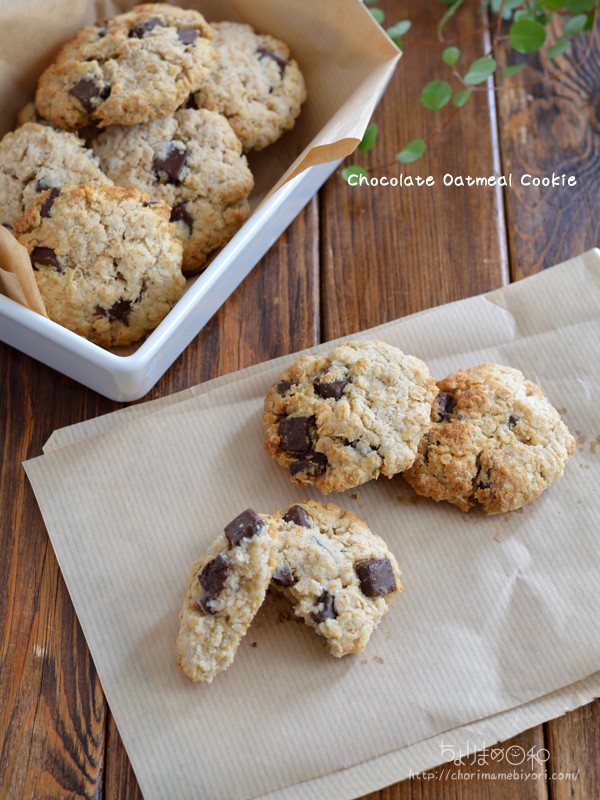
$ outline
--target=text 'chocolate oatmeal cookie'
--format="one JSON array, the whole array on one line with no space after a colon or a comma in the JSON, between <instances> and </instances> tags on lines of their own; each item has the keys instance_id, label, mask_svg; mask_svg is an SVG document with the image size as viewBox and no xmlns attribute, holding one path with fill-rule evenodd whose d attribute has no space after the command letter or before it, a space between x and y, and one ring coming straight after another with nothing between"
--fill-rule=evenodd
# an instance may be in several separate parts
<instances>
[{"instance_id":1,"label":"text 'chocolate oatmeal cookie'","mask_svg":"<svg viewBox=\"0 0 600 800\"><path fill-rule=\"evenodd\" d=\"M264 402L263 426L267 451L277 462L288 469L292 482L298 485L313 484L325 493L353 488L381 475L390 477L408 468L415 460L420 440L431 424L431 407L437 393L436 385L423 362L383 342L374 341L348 341L328 353L301 356L269 391Z\"/></svg>"},{"instance_id":2,"label":"text 'chocolate oatmeal cookie'","mask_svg":"<svg viewBox=\"0 0 600 800\"><path fill-rule=\"evenodd\" d=\"M161 117L172 112L183 103L190 93L199 88L210 72L217 55L212 43L212 30L199 12L160 3L137 6L129 12L103 20L80 31L64 45L57 58L41 76L34 102L41 116L60 128L81 128L95 121L101 127L114 124L133 125Z\"/></svg>"},{"instance_id":3,"label":"text 'chocolate oatmeal cookie'","mask_svg":"<svg viewBox=\"0 0 600 800\"><path fill-rule=\"evenodd\" d=\"M112 126L98 136L92 146L105 173L118 185L133 186L150 194L153 200L163 200L172 207L171 219L183 244L183 268L185 273L192 273L204 267L209 254L229 241L249 215L248 196L255 184L239 141L224 116L208 110L182 109L162 119L132 127Z\"/></svg>"},{"instance_id":4,"label":"text 'chocolate oatmeal cookie'","mask_svg":"<svg viewBox=\"0 0 600 800\"><path fill-rule=\"evenodd\" d=\"M190 680L211 682L217 674L228 667L232 662L242 639L263 602L277 562L278 533L275 518L247 509L230 522L209 548L205 555L192 565L186 596L179 619L180 624L177 642L178 667Z\"/></svg>"},{"instance_id":5,"label":"text 'chocolate oatmeal cookie'","mask_svg":"<svg viewBox=\"0 0 600 800\"><path fill-rule=\"evenodd\" d=\"M37 196L29 210L15 224L14 235L28 250L35 277L49 317L56 322L104 347L131 344L155 328L181 296L185 283L181 270L182 248L169 221L170 209L165 203L147 204L148 197L133 189L84 183L77 187L68 185L44 191Z\"/></svg>"},{"instance_id":6,"label":"text 'chocolate oatmeal cookie'","mask_svg":"<svg viewBox=\"0 0 600 800\"><path fill-rule=\"evenodd\" d=\"M446 500L466 512L479 504L487 514L497 514L515 510L535 499L555 480L562 475L566 464L575 451L575 442L559 415L538 386L527 380L519 370L494 364L484 364L453 373L438 384L439 392L432 410L432 425L421 441L417 460L404 476L417 493L438 501Z\"/></svg>"},{"instance_id":7,"label":"text 'chocolate oatmeal cookie'","mask_svg":"<svg viewBox=\"0 0 600 800\"><path fill-rule=\"evenodd\" d=\"M355 515L332 504L305 501L289 508L278 523L280 544L277 568L272 581L292 602L295 614L326 639L331 654L337 657L360 652L365 648L372 634L402 589L398 564L383 539L376 535Z\"/></svg>"}]
</instances>

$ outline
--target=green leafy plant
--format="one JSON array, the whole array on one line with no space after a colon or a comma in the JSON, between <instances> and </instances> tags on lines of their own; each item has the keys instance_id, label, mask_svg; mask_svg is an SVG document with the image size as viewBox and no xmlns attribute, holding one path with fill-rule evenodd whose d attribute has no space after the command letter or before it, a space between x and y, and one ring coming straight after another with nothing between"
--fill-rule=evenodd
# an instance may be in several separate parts
<instances>
[{"instance_id":1,"label":"green leafy plant","mask_svg":"<svg viewBox=\"0 0 600 800\"><path fill-rule=\"evenodd\" d=\"M450 105L454 107L441 129L436 130L429 136L410 141L396 155L396 162L407 164L417 160L425 153L428 144L454 117L475 91L487 91L486 83L499 72L497 56L500 48L508 48L508 61L544 51L548 59L555 59L570 49L573 38L581 34L590 36L586 53L590 52L600 8L600 0L482 0L480 5L491 34L491 45L488 52L468 64L461 63L462 55L458 44L446 40L444 34L446 26L465 4L465 0L440 0L441 7L445 7L436 28L442 65L451 72L443 79L431 80L420 92L420 103L428 109L436 113ZM410 40L404 38L412 28L411 20L403 19L387 28L386 32L401 50L410 49ZM372 123L367 128L359 147L360 152L370 152L378 136L378 126ZM506 80L527 68L526 59L503 67L502 74ZM376 21L383 26L386 14L376 4L378 0L363 0ZM342 170L342 175L347 181L351 175L369 175L365 168L351 164ZM561 33L550 42L549 30L553 22Z\"/></svg>"}]
</instances>

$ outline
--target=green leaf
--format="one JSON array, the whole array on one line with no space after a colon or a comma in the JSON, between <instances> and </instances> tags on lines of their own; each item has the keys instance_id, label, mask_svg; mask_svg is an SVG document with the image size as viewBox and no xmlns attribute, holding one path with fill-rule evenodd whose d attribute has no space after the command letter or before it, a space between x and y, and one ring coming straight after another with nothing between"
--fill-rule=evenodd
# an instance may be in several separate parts
<instances>
[{"instance_id":1,"label":"green leaf","mask_svg":"<svg viewBox=\"0 0 600 800\"><path fill-rule=\"evenodd\" d=\"M520 72L527 66L523 63L521 64L517 64L506 67L504 71L504 77L510 77Z\"/></svg>"},{"instance_id":2,"label":"green leaf","mask_svg":"<svg viewBox=\"0 0 600 800\"><path fill-rule=\"evenodd\" d=\"M368 172L363 168L357 165L350 165L341 170L341 174L343 179L347 182L349 182L349 178L354 175L360 176L363 175L368 177Z\"/></svg>"},{"instance_id":3,"label":"green leaf","mask_svg":"<svg viewBox=\"0 0 600 800\"><path fill-rule=\"evenodd\" d=\"M585 27L587 22L587 14L581 14L572 17L567 23L564 28L563 35L571 36L576 35L582 31Z\"/></svg>"},{"instance_id":4,"label":"green leaf","mask_svg":"<svg viewBox=\"0 0 600 800\"><path fill-rule=\"evenodd\" d=\"M584 30L590 30L594 27L595 21L595 12L591 12L587 14L587 21Z\"/></svg>"},{"instance_id":5,"label":"green leaf","mask_svg":"<svg viewBox=\"0 0 600 800\"><path fill-rule=\"evenodd\" d=\"M452 94L452 90L450 84L445 81L436 80L427 84L421 92L420 99L422 105L431 110L437 111L444 107L450 101Z\"/></svg>"},{"instance_id":6,"label":"green leaf","mask_svg":"<svg viewBox=\"0 0 600 800\"><path fill-rule=\"evenodd\" d=\"M553 59L560 55L569 49L571 45L571 43L569 39L565 37L561 37L557 39L554 45L549 48L547 54L549 58Z\"/></svg>"},{"instance_id":7,"label":"green leaf","mask_svg":"<svg viewBox=\"0 0 600 800\"><path fill-rule=\"evenodd\" d=\"M443 51L442 55L442 59L444 63L451 67L455 65L458 61L460 57L460 52L459 48L455 47L448 47Z\"/></svg>"},{"instance_id":8,"label":"green leaf","mask_svg":"<svg viewBox=\"0 0 600 800\"><path fill-rule=\"evenodd\" d=\"M372 148L377 138L378 134L378 128L377 124L373 123L368 125L366 129L362 139L358 146L358 149L363 152L369 152Z\"/></svg>"},{"instance_id":9,"label":"green leaf","mask_svg":"<svg viewBox=\"0 0 600 800\"><path fill-rule=\"evenodd\" d=\"M402 37L404 35L409 31L412 26L411 20L401 20L387 29L387 34L392 38Z\"/></svg>"},{"instance_id":10,"label":"green leaf","mask_svg":"<svg viewBox=\"0 0 600 800\"><path fill-rule=\"evenodd\" d=\"M465 82L470 85L476 85L485 82L494 72L496 70L497 64L494 58L490 57L484 57L476 60L471 64L464 78Z\"/></svg>"},{"instance_id":11,"label":"green leaf","mask_svg":"<svg viewBox=\"0 0 600 800\"><path fill-rule=\"evenodd\" d=\"M515 22L510 26L509 36L511 47L518 52L526 54L536 51L543 45L546 40L546 30L540 23L527 20Z\"/></svg>"},{"instance_id":12,"label":"green leaf","mask_svg":"<svg viewBox=\"0 0 600 800\"><path fill-rule=\"evenodd\" d=\"M467 89L456 91L453 100L453 105L460 108L467 102L471 95L471 91Z\"/></svg>"},{"instance_id":13,"label":"green leaf","mask_svg":"<svg viewBox=\"0 0 600 800\"><path fill-rule=\"evenodd\" d=\"M373 7L368 9L373 17L379 24L383 24L385 20L385 13L382 9Z\"/></svg>"},{"instance_id":14,"label":"green leaf","mask_svg":"<svg viewBox=\"0 0 600 800\"><path fill-rule=\"evenodd\" d=\"M421 138L408 143L405 148L396 155L396 159L401 163L412 163L421 157L425 151L425 143Z\"/></svg>"},{"instance_id":15,"label":"green leaf","mask_svg":"<svg viewBox=\"0 0 600 800\"><path fill-rule=\"evenodd\" d=\"M595 4L595 0L567 0L566 4L568 8L573 14L577 14L583 12L589 11L593 9Z\"/></svg>"},{"instance_id":16,"label":"green leaf","mask_svg":"<svg viewBox=\"0 0 600 800\"><path fill-rule=\"evenodd\" d=\"M565 0L540 0L540 5L545 8L552 11L558 10L562 8L566 5Z\"/></svg>"},{"instance_id":17,"label":"green leaf","mask_svg":"<svg viewBox=\"0 0 600 800\"><path fill-rule=\"evenodd\" d=\"M379 1L377 0L364 0L364 3L367 5L372 5L375 3Z\"/></svg>"},{"instance_id":18,"label":"green leaf","mask_svg":"<svg viewBox=\"0 0 600 800\"><path fill-rule=\"evenodd\" d=\"M438 24L437 29L439 35L449 20L456 12L463 2L463 0L455 0L449 8L444 14Z\"/></svg>"},{"instance_id":19,"label":"green leaf","mask_svg":"<svg viewBox=\"0 0 600 800\"><path fill-rule=\"evenodd\" d=\"M521 9L515 13L514 18L515 21L520 21L524 20L531 21L535 21L536 17L530 10Z\"/></svg>"}]
</instances>

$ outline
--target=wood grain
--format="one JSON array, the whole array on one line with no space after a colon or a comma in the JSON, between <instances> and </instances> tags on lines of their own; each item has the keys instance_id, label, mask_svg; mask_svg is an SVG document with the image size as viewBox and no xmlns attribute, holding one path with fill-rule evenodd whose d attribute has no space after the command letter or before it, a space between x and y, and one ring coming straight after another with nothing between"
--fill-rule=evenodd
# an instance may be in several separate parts
<instances>
[{"instance_id":1,"label":"wood grain","mask_svg":"<svg viewBox=\"0 0 600 800\"><path fill-rule=\"evenodd\" d=\"M498 157L493 109L485 92L476 95L434 141L422 159L410 165L394 164L395 154L409 141L441 128L450 111L432 112L419 105L419 94L426 83L440 77L442 47L411 45L409 41L435 40L435 26L440 14L439 0L429 0L401 9L397 2L380 3L387 13L386 25L394 23L404 12L413 23L400 64L373 119L381 129L375 147L368 155L357 153L348 160L366 167L375 176L432 175L436 181L433 187L349 187L339 176L330 180L322 192L321 212L323 331L324 339L342 336L426 308L493 289L509 281L501 193L492 188L444 187L443 174L492 175ZM483 53L483 32L476 33L480 15L467 11L459 18L465 64Z\"/></svg>"},{"instance_id":2,"label":"wood grain","mask_svg":"<svg viewBox=\"0 0 600 800\"><path fill-rule=\"evenodd\" d=\"M571 52L551 61L542 55L527 58L528 67L516 76L499 82L503 88L498 94L500 140L504 173L513 172L513 188L505 192L509 238L509 247L513 280L532 274L600 244L600 184L598 177L600 166L600 38L597 31L590 52L586 54L588 38L584 35L576 38ZM577 186L548 188L520 185L522 176L543 177L553 174L576 177ZM505 57L500 53L500 64L504 65ZM556 26L551 35L557 36Z\"/></svg>"},{"instance_id":3,"label":"wood grain","mask_svg":"<svg viewBox=\"0 0 600 800\"><path fill-rule=\"evenodd\" d=\"M547 745L550 755L548 769L551 774L549 784L551 800L587 800L600 797L600 700L595 701L546 724Z\"/></svg>"}]
</instances>

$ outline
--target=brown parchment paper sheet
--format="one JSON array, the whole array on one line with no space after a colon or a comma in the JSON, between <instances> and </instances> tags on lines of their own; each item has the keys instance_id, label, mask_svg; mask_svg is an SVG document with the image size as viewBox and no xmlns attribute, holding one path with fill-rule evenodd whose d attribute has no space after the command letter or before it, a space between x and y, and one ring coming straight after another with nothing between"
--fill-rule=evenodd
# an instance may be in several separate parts
<instances>
[{"instance_id":1,"label":"brown parchment paper sheet","mask_svg":"<svg viewBox=\"0 0 600 800\"><path fill-rule=\"evenodd\" d=\"M289 357L258 366L168 399L132 408L55 434L43 456L25 465L113 713L146 798L352 797L444 760L439 753L440 736L452 732L457 752L495 741L590 699L598 691L600 662L598 578L600 571L599 511L600 435L595 399L600 388L600 253L593 251L545 273L492 293L424 312L368 332L427 360L436 376L486 360L517 366L545 389L578 439L578 450L562 479L522 512L490 518L417 498L400 477L360 486L357 500L350 493L329 497L360 516L389 542L401 565L405 589L362 655L335 661L308 627L284 620L287 609L282 599L273 599L260 611L232 666L210 686L192 685L175 669L174 642L188 566L229 519L248 504L268 512L316 492L298 491L263 450L260 421L262 398Z\"/></svg>"},{"instance_id":2,"label":"brown parchment paper sheet","mask_svg":"<svg viewBox=\"0 0 600 800\"><path fill-rule=\"evenodd\" d=\"M194 0L175 4L200 10L209 21L228 20L247 22L259 31L269 33L288 43L306 78L308 98L294 128L273 145L260 152L247 155L256 181L250 200L253 209L285 183L310 166L343 158L356 148L401 54L359 0ZM3 0L0 9L0 93L3 103L0 119L0 137L13 128L18 109L33 98L38 78L60 48L76 31L100 18L128 10L135 2L107 2L88 0ZM41 296L32 294L31 285L35 280L30 264L16 260L0 266L16 277L0 281L0 291L32 309L46 314ZM188 279L188 288L196 281Z\"/></svg>"}]
</instances>

